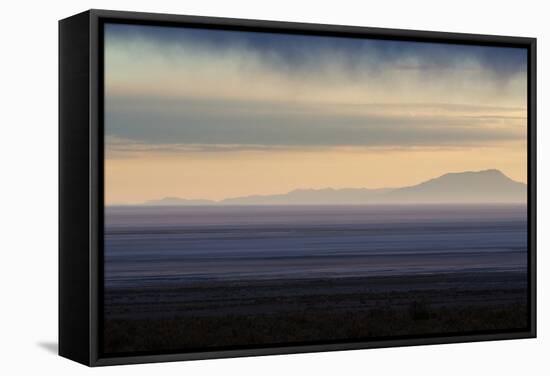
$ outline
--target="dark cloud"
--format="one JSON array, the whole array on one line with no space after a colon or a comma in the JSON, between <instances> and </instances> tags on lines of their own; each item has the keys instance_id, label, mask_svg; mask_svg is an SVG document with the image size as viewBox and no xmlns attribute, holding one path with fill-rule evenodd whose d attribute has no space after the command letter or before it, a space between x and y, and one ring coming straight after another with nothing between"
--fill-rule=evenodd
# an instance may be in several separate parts
<instances>
[{"instance_id":1,"label":"dark cloud","mask_svg":"<svg viewBox=\"0 0 550 376\"><path fill-rule=\"evenodd\" d=\"M298 70L308 70L323 61L320 57L335 56L354 74L357 70L372 69L388 69L394 67L402 69L414 69L432 72L465 68L463 63L472 61L478 63L499 80L505 80L517 73L527 72L527 50L522 48L517 48L418 42L411 41L383 40L285 34L201 29L117 24L106 24L106 40L127 43L134 41L149 41L167 51L174 46L195 46L220 52L227 50L240 49L257 55L274 69L290 72ZM414 59L414 64L409 63Z\"/></svg>"}]
</instances>

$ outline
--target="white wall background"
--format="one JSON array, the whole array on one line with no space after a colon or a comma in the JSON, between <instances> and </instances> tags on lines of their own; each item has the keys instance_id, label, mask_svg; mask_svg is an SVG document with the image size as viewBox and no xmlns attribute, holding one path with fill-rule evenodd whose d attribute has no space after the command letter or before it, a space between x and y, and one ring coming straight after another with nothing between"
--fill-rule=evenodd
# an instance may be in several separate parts
<instances>
[{"instance_id":1,"label":"white wall background","mask_svg":"<svg viewBox=\"0 0 550 376\"><path fill-rule=\"evenodd\" d=\"M407 375L502 375L545 374L549 371L550 337L548 289L550 285L548 218L550 183L550 165L547 122L550 35L550 29L545 1L489 1L469 0L443 1L409 0L395 1L320 1L279 0L270 2L241 0L133 1L114 0L78 1L50 2L11 1L3 2L0 39L0 90L2 101L0 124L1 203L0 316L0 374L6 375L43 373L53 375L108 374L131 375L152 374L219 375L332 375L336 374ZM538 281L539 291L539 339L309 354L127 366L90 369L54 355L57 337L57 20L89 8L98 8L335 24L538 37L538 55L539 213Z\"/></svg>"}]
</instances>

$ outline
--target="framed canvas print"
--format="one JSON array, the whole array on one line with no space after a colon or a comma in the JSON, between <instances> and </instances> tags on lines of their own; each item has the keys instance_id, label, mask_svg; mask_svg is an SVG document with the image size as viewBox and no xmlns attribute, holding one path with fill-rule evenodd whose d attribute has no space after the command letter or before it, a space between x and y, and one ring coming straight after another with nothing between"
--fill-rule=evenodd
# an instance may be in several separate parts
<instances>
[{"instance_id":1,"label":"framed canvas print","mask_svg":"<svg viewBox=\"0 0 550 376\"><path fill-rule=\"evenodd\" d=\"M101 365L535 337L535 87L536 39L524 38L91 10L60 21L60 149L59 352L63 356L91 366Z\"/></svg>"}]
</instances>

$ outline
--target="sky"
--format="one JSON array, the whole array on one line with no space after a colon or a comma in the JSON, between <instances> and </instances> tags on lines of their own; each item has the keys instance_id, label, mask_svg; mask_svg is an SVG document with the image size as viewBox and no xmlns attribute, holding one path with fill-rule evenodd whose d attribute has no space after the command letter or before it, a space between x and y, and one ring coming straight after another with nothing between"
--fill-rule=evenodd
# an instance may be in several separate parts
<instances>
[{"instance_id":1,"label":"sky","mask_svg":"<svg viewBox=\"0 0 550 376\"><path fill-rule=\"evenodd\" d=\"M106 24L105 29L105 204L131 204L167 197L214 200L256 194L277 194L300 188L380 188L412 185L446 173L497 168L516 181L526 182L527 158L527 53L526 49L333 37L117 24Z\"/></svg>"}]
</instances>

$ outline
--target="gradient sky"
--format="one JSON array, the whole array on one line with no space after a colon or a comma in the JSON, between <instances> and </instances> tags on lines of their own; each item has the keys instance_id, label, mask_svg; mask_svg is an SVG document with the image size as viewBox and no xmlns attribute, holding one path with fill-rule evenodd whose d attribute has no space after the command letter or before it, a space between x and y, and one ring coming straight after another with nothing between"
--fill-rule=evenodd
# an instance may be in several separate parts
<instances>
[{"instance_id":1,"label":"gradient sky","mask_svg":"<svg viewBox=\"0 0 550 376\"><path fill-rule=\"evenodd\" d=\"M114 24L105 25L105 198L107 204L137 203L168 196L215 199L255 194L283 193L297 188L392 187L410 185L450 172L496 168L515 180L526 182L527 88L527 51L523 49L278 34Z\"/></svg>"}]
</instances>

